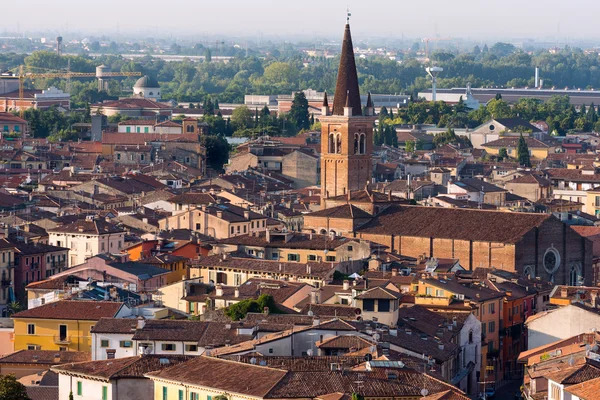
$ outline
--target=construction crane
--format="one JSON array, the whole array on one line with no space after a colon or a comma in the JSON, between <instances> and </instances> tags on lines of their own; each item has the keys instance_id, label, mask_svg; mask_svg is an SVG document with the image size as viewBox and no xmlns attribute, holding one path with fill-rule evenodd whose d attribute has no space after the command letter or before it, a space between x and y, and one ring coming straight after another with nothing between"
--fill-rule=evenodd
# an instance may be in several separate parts
<instances>
[{"instance_id":1,"label":"construction crane","mask_svg":"<svg viewBox=\"0 0 600 400\"><path fill-rule=\"evenodd\" d=\"M441 41L445 41L454 40L450 37L446 37L444 38L440 37L436 37L434 38L423 38L421 41L426 44L425 45L426 60L429 61L429 42Z\"/></svg>"},{"instance_id":2,"label":"construction crane","mask_svg":"<svg viewBox=\"0 0 600 400\"><path fill-rule=\"evenodd\" d=\"M0 77L0 79L19 79L19 109L20 117L23 118L24 109L23 105L24 97L24 81L28 78L34 79L35 78L63 78L69 81L72 78L95 78L125 77L142 76L141 72L113 72L103 71L100 77L97 72L95 73L72 72L69 67L65 72L36 73L24 72L24 66L20 66L18 69L18 74L14 75L4 75Z\"/></svg>"}]
</instances>

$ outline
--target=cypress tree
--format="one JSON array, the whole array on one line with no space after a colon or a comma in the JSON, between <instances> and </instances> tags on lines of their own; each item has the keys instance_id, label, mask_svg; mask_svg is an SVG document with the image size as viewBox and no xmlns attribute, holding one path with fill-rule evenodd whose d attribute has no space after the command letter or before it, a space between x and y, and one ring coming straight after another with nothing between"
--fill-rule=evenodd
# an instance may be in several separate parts
<instances>
[{"instance_id":1,"label":"cypress tree","mask_svg":"<svg viewBox=\"0 0 600 400\"><path fill-rule=\"evenodd\" d=\"M519 140L517 149L517 153L519 164L526 167L531 167L531 164L529 150L526 142L525 139L521 133Z\"/></svg>"}]
</instances>

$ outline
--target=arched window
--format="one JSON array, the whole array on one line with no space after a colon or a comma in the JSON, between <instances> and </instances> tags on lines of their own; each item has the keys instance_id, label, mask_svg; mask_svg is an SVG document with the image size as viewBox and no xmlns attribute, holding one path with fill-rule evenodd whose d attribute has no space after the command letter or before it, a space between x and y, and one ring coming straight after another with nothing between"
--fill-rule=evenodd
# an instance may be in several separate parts
<instances>
[{"instance_id":1,"label":"arched window","mask_svg":"<svg viewBox=\"0 0 600 400\"><path fill-rule=\"evenodd\" d=\"M569 279L569 285L572 286L578 286L580 282L579 283L580 277L579 269L576 265L572 265L570 270Z\"/></svg>"},{"instance_id":2,"label":"arched window","mask_svg":"<svg viewBox=\"0 0 600 400\"><path fill-rule=\"evenodd\" d=\"M333 133L330 133L329 136L329 153L334 153L336 152L335 147L335 137Z\"/></svg>"},{"instance_id":3,"label":"arched window","mask_svg":"<svg viewBox=\"0 0 600 400\"><path fill-rule=\"evenodd\" d=\"M360 136L360 154L365 154L366 152L366 134L364 133L363 132Z\"/></svg>"},{"instance_id":4,"label":"arched window","mask_svg":"<svg viewBox=\"0 0 600 400\"><path fill-rule=\"evenodd\" d=\"M354 136L354 154L359 154L359 136L360 135L356 134Z\"/></svg>"},{"instance_id":5,"label":"arched window","mask_svg":"<svg viewBox=\"0 0 600 400\"><path fill-rule=\"evenodd\" d=\"M149 95L152 96L153 94L153 92L149 92Z\"/></svg>"},{"instance_id":6,"label":"arched window","mask_svg":"<svg viewBox=\"0 0 600 400\"><path fill-rule=\"evenodd\" d=\"M188 125L187 126L186 131L189 133L193 133L194 131L194 125L190 125L192 124Z\"/></svg>"},{"instance_id":7,"label":"arched window","mask_svg":"<svg viewBox=\"0 0 600 400\"><path fill-rule=\"evenodd\" d=\"M473 343L473 332L474 331L470 330L468 336L469 343Z\"/></svg>"},{"instance_id":8,"label":"arched window","mask_svg":"<svg viewBox=\"0 0 600 400\"><path fill-rule=\"evenodd\" d=\"M327 231L325 229L321 229L320 232L320 234L324 234L323 235L327 234Z\"/></svg>"},{"instance_id":9,"label":"arched window","mask_svg":"<svg viewBox=\"0 0 600 400\"><path fill-rule=\"evenodd\" d=\"M336 136L336 152L337 154L341 154L342 150L342 144L341 133L338 133Z\"/></svg>"},{"instance_id":10,"label":"arched window","mask_svg":"<svg viewBox=\"0 0 600 400\"><path fill-rule=\"evenodd\" d=\"M529 265L524 268L524 270L523 274L526 278L530 278L535 276L532 266Z\"/></svg>"}]
</instances>

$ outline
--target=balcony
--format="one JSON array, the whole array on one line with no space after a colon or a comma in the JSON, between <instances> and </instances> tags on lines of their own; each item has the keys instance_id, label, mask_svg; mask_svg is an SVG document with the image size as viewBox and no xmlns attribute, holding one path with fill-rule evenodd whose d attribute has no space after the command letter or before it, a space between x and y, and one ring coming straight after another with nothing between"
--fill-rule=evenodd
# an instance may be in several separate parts
<instances>
[{"instance_id":1,"label":"balcony","mask_svg":"<svg viewBox=\"0 0 600 400\"><path fill-rule=\"evenodd\" d=\"M12 283L10 279L1 279L0 282L0 287L10 287Z\"/></svg>"},{"instance_id":2,"label":"balcony","mask_svg":"<svg viewBox=\"0 0 600 400\"><path fill-rule=\"evenodd\" d=\"M51 269L55 269L62 270L66 268L66 260L63 261L53 262L51 262L50 265L49 265Z\"/></svg>"},{"instance_id":3,"label":"balcony","mask_svg":"<svg viewBox=\"0 0 600 400\"><path fill-rule=\"evenodd\" d=\"M54 343L56 344L67 345L71 344L71 336L56 335L52 338L54 338Z\"/></svg>"}]
</instances>

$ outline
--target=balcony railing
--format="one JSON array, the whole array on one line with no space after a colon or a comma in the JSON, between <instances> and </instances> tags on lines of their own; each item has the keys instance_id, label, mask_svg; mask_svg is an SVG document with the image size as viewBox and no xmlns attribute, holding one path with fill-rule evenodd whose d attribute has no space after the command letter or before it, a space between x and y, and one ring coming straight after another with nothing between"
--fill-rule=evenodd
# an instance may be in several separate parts
<instances>
[{"instance_id":1,"label":"balcony railing","mask_svg":"<svg viewBox=\"0 0 600 400\"><path fill-rule=\"evenodd\" d=\"M55 335L54 338L54 343L57 344L67 344L67 345L71 343L71 336Z\"/></svg>"},{"instance_id":2,"label":"balcony railing","mask_svg":"<svg viewBox=\"0 0 600 400\"><path fill-rule=\"evenodd\" d=\"M11 286L11 280L9 279L1 279L0 282L0 287L6 287Z\"/></svg>"},{"instance_id":3,"label":"balcony railing","mask_svg":"<svg viewBox=\"0 0 600 400\"><path fill-rule=\"evenodd\" d=\"M55 269L62 269L66 268L66 259L65 261L53 262L50 263L50 268Z\"/></svg>"}]
</instances>

